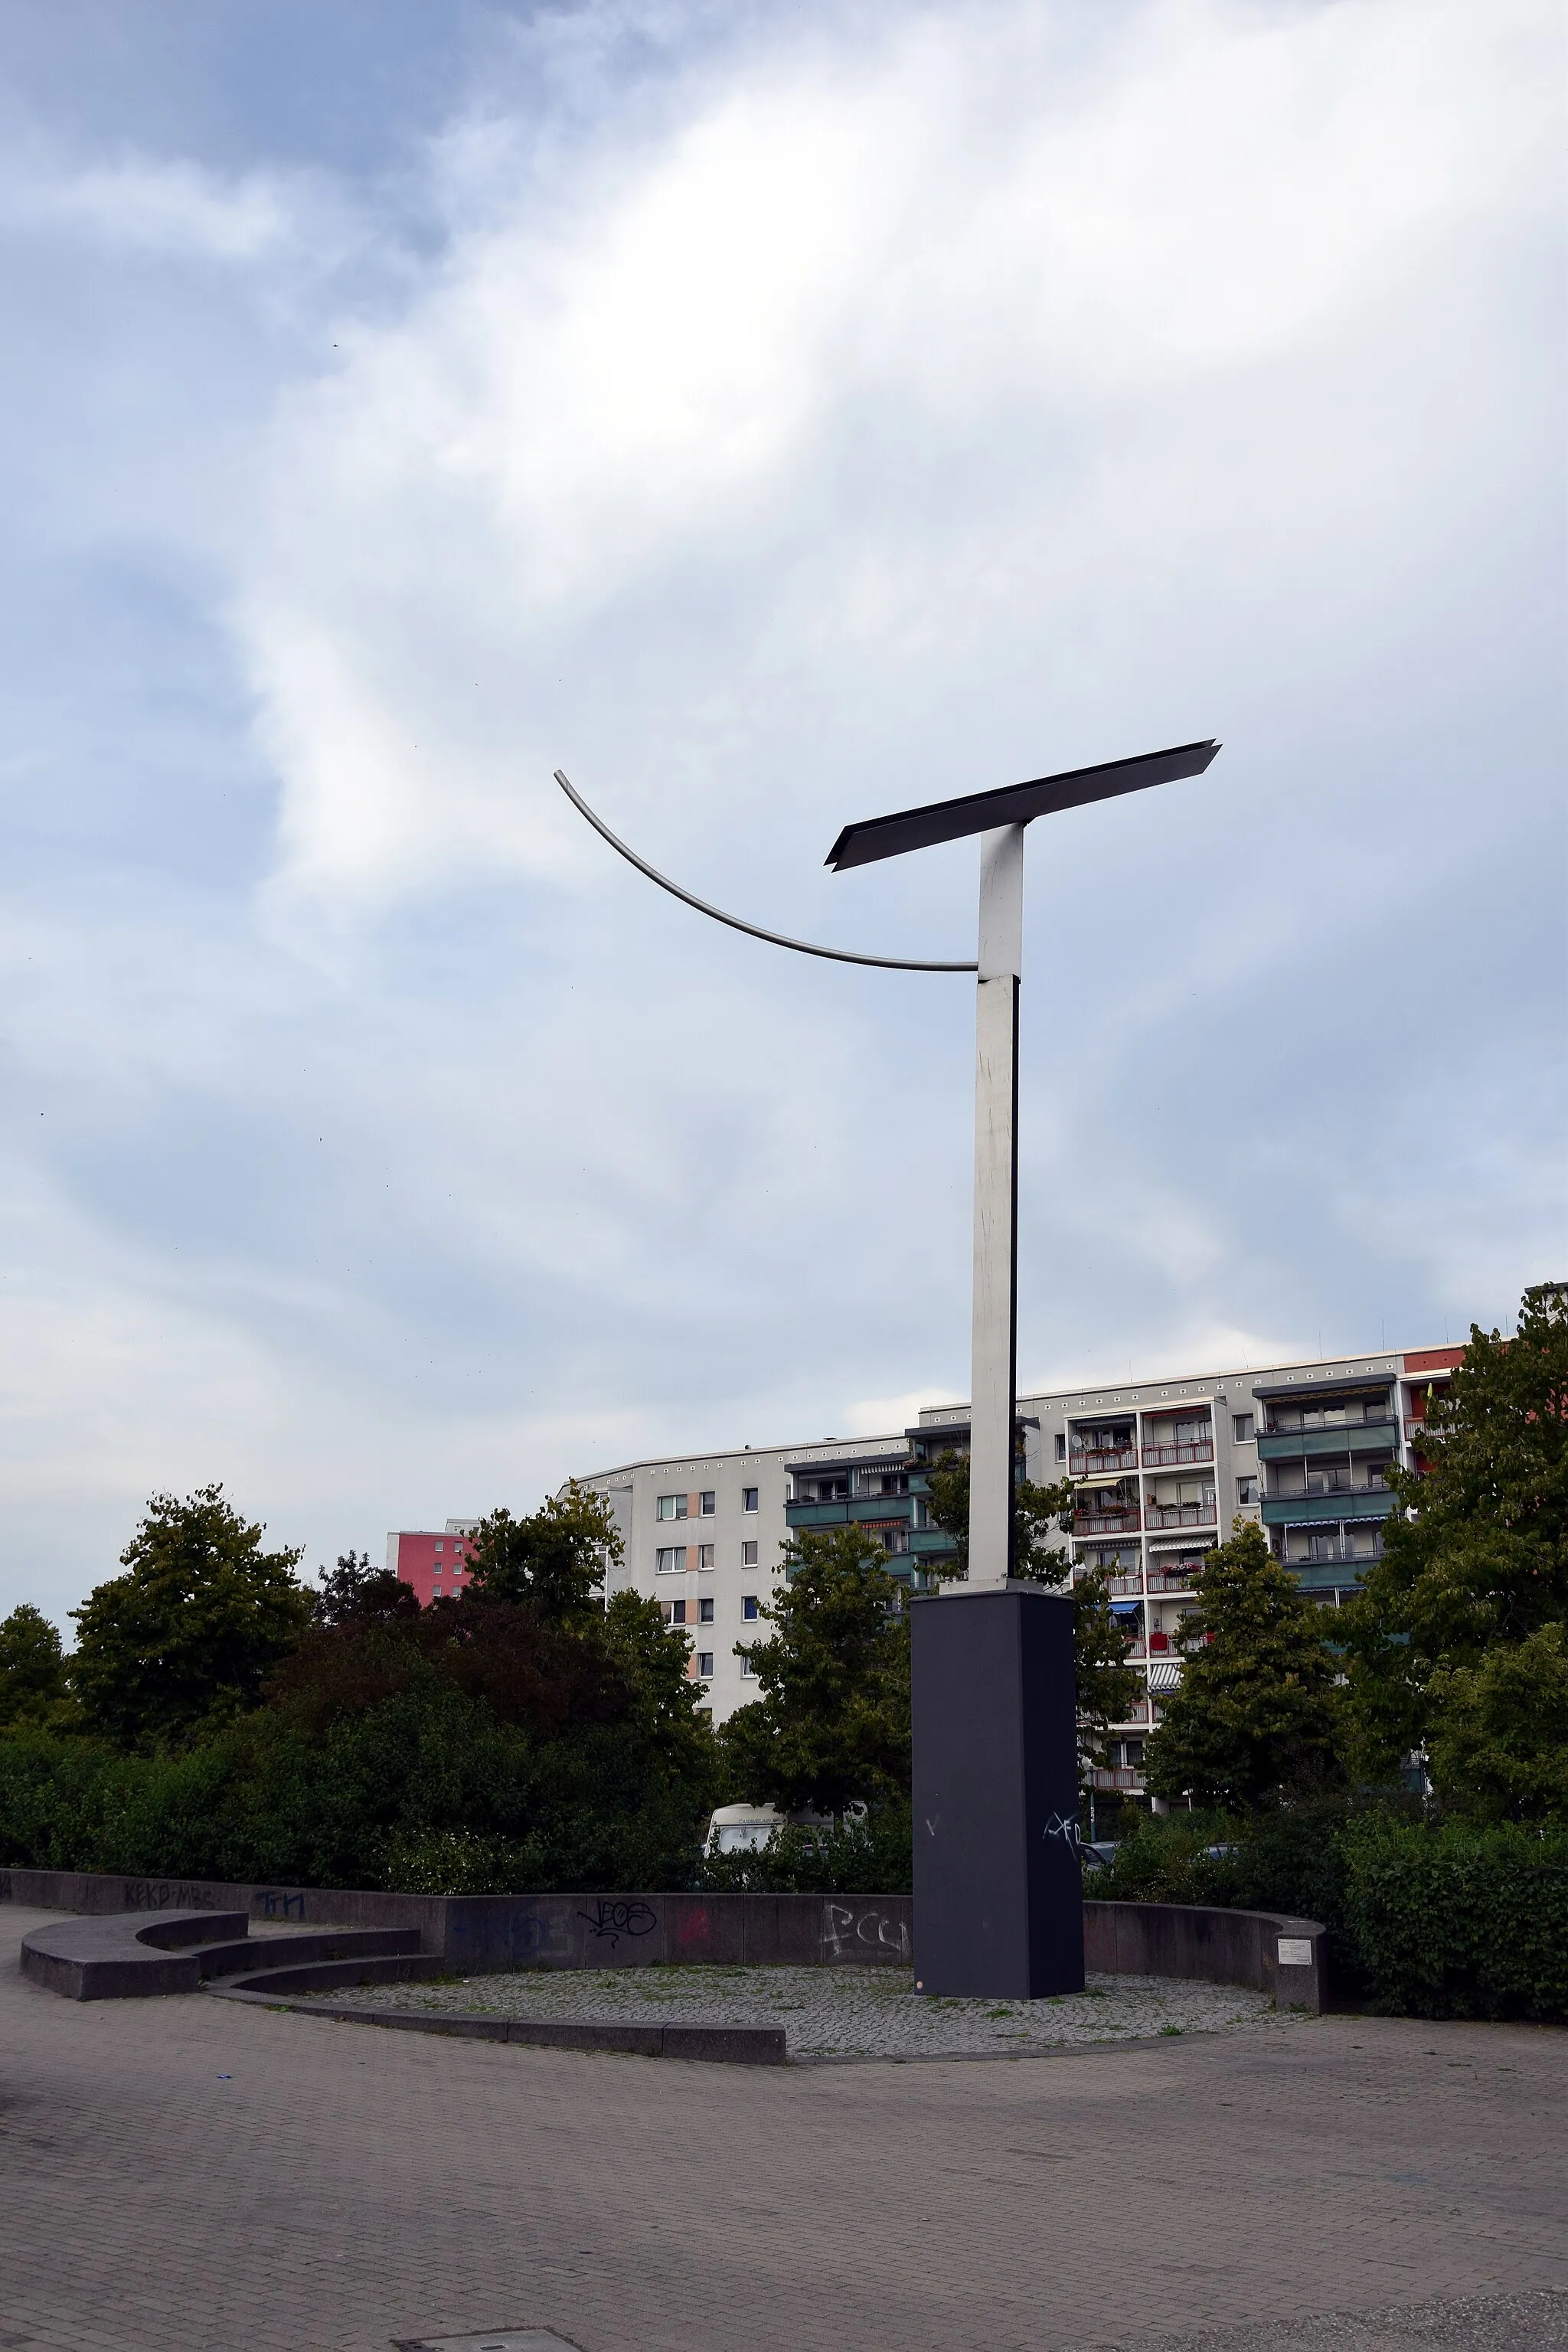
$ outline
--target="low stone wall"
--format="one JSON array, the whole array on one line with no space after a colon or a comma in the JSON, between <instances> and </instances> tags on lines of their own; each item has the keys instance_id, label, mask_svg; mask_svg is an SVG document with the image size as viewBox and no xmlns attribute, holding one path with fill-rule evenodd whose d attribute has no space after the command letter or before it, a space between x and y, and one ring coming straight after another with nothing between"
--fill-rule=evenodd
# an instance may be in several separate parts
<instances>
[{"instance_id":1,"label":"low stone wall","mask_svg":"<svg viewBox=\"0 0 1568 2352\"><path fill-rule=\"evenodd\" d=\"M1194 1979L1268 1991L1279 2007L1298 2007L1318 2014L1327 2006L1326 1930L1320 1922L1284 1915L1154 1903L1089 1903L1084 1904L1086 1968L1108 1973Z\"/></svg>"},{"instance_id":2,"label":"low stone wall","mask_svg":"<svg viewBox=\"0 0 1568 2352\"><path fill-rule=\"evenodd\" d=\"M330 1927L416 1929L422 1952L465 1974L528 1967L573 1969L670 1963L909 1966L914 1955L913 1898L795 1895L683 1894L437 1896L12 1869L0 1872L0 1901L92 1915L172 1910L244 1911L253 1922L287 1921ZM1102 1903L1085 1902L1086 1966L1095 1971L1197 1979L1267 1990L1280 2005L1321 2011L1327 2004L1323 1929L1319 1923L1279 1915L1154 1904Z\"/></svg>"},{"instance_id":3,"label":"low stone wall","mask_svg":"<svg viewBox=\"0 0 1568 2352\"><path fill-rule=\"evenodd\" d=\"M909 1966L912 1956L912 1901L909 1896L862 1897L797 1895L616 1895L426 1896L377 1891L225 1885L207 1882L14 1869L0 1873L0 1900L91 1915L178 1910L244 1911L251 1920L353 1927L416 1928L422 1951L467 1974L522 1967L583 1969L676 1963Z\"/></svg>"}]
</instances>

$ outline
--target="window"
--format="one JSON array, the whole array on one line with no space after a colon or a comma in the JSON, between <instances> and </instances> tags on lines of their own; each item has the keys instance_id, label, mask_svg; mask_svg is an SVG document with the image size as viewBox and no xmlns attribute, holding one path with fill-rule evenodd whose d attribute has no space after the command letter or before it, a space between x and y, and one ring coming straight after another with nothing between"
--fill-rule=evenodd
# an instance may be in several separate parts
<instances>
[{"instance_id":1,"label":"window","mask_svg":"<svg viewBox=\"0 0 1568 2352\"><path fill-rule=\"evenodd\" d=\"M1065 1433L1057 1433L1055 1439L1055 1457L1058 1462L1065 1461L1067 1455L1067 1441Z\"/></svg>"},{"instance_id":2,"label":"window","mask_svg":"<svg viewBox=\"0 0 1568 2352\"><path fill-rule=\"evenodd\" d=\"M700 1495L700 1516L712 1516L716 1514L717 1498L715 1490L704 1490Z\"/></svg>"},{"instance_id":3,"label":"window","mask_svg":"<svg viewBox=\"0 0 1568 2352\"><path fill-rule=\"evenodd\" d=\"M747 1540L742 1542L742 1565L749 1567L758 1565L759 1549L757 1540Z\"/></svg>"},{"instance_id":4,"label":"window","mask_svg":"<svg viewBox=\"0 0 1568 2352\"><path fill-rule=\"evenodd\" d=\"M1249 1412L1233 1413L1233 1442L1239 1444L1251 1442L1254 1437L1254 1415Z\"/></svg>"},{"instance_id":5,"label":"window","mask_svg":"<svg viewBox=\"0 0 1568 2352\"><path fill-rule=\"evenodd\" d=\"M715 1565L715 1546L710 1543L698 1546L698 1565L700 1570L712 1570Z\"/></svg>"},{"instance_id":6,"label":"window","mask_svg":"<svg viewBox=\"0 0 1568 2352\"><path fill-rule=\"evenodd\" d=\"M1258 1500L1258 1477L1250 1475L1237 1478L1237 1498L1238 1506L1255 1506Z\"/></svg>"},{"instance_id":7,"label":"window","mask_svg":"<svg viewBox=\"0 0 1568 2352\"><path fill-rule=\"evenodd\" d=\"M747 1622L758 1621L760 1612L758 1597L754 1595L744 1595L742 1599L742 1618Z\"/></svg>"},{"instance_id":8,"label":"window","mask_svg":"<svg viewBox=\"0 0 1568 2352\"><path fill-rule=\"evenodd\" d=\"M756 1670L750 1652L742 1652L740 1655L740 1671L742 1679L756 1679Z\"/></svg>"},{"instance_id":9,"label":"window","mask_svg":"<svg viewBox=\"0 0 1568 2352\"><path fill-rule=\"evenodd\" d=\"M689 1497L685 1494L674 1495L661 1495L657 1499L657 1517L660 1521L683 1520L688 1517Z\"/></svg>"},{"instance_id":10,"label":"window","mask_svg":"<svg viewBox=\"0 0 1568 2352\"><path fill-rule=\"evenodd\" d=\"M687 1547L676 1547L659 1548L657 1552L657 1571L660 1573L684 1573L687 1566Z\"/></svg>"},{"instance_id":11,"label":"window","mask_svg":"<svg viewBox=\"0 0 1568 2352\"><path fill-rule=\"evenodd\" d=\"M697 1672L700 1678L710 1678L713 1673L713 1654L710 1652L699 1652L697 1657Z\"/></svg>"},{"instance_id":12,"label":"window","mask_svg":"<svg viewBox=\"0 0 1568 2352\"><path fill-rule=\"evenodd\" d=\"M715 1605L713 1598L701 1598L698 1603L698 1622L705 1624L712 1624L715 1621Z\"/></svg>"},{"instance_id":13,"label":"window","mask_svg":"<svg viewBox=\"0 0 1568 2352\"><path fill-rule=\"evenodd\" d=\"M443 1543L438 1539L435 1544L435 1551L438 1554L442 1552L444 1548Z\"/></svg>"},{"instance_id":14,"label":"window","mask_svg":"<svg viewBox=\"0 0 1568 2352\"><path fill-rule=\"evenodd\" d=\"M742 1489L742 1511L747 1512L756 1512L759 1507L759 1489L753 1486Z\"/></svg>"}]
</instances>

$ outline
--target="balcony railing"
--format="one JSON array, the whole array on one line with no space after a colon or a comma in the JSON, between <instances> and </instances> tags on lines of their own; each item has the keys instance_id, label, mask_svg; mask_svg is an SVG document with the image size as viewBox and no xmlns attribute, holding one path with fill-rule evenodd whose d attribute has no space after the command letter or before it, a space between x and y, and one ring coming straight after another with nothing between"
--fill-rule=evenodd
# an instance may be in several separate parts
<instances>
[{"instance_id":1,"label":"balcony railing","mask_svg":"<svg viewBox=\"0 0 1568 2352\"><path fill-rule=\"evenodd\" d=\"M1205 1464L1214 1461L1213 1439L1200 1441L1145 1445L1141 1452L1144 1469L1173 1466L1187 1464Z\"/></svg>"},{"instance_id":2,"label":"balcony railing","mask_svg":"<svg viewBox=\"0 0 1568 2352\"><path fill-rule=\"evenodd\" d=\"M1074 1515L1073 1532L1079 1537L1131 1532L1136 1531L1140 1524L1140 1513L1136 1505L1114 1511L1102 1510Z\"/></svg>"},{"instance_id":3,"label":"balcony railing","mask_svg":"<svg viewBox=\"0 0 1568 2352\"><path fill-rule=\"evenodd\" d=\"M1216 1524L1215 1502L1208 1501L1201 1504L1186 1503L1172 1505L1151 1503L1145 1506L1145 1525L1151 1528L1194 1527L1211 1527Z\"/></svg>"},{"instance_id":4,"label":"balcony railing","mask_svg":"<svg viewBox=\"0 0 1568 2352\"><path fill-rule=\"evenodd\" d=\"M1151 1570L1147 1579L1147 1590L1151 1592L1190 1592L1194 1591L1196 1576L1201 1570L1196 1563L1173 1570Z\"/></svg>"},{"instance_id":5,"label":"balcony railing","mask_svg":"<svg viewBox=\"0 0 1568 2352\"><path fill-rule=\"evenodd\" d=\"M1299 1500L1342 1496L1388 1495L1392 1491L1381 1478L1356 1479L1350 1474L1317 1473L1302 1486L1292 1490L1271 1486L1268 1496L1269 1500Z\"/></svg>"},{"instance_id":6,"label":"balcony railing","mask_svg":"<svg viewBox=\"0 0 1568 2352\"><path fill-rule=\"evenodd\" d=\"M1138 1465L1137 1449L1131 1445L1114 1450L1069 1450L1068 1473L1075 1476L1093 1475L1125 1470L1135 1470Z\"/></svg>"},{"instance_id":7,"label":"balcony railing","mask_svg":"<svg viewBox=\"0 0 1568 2352\"><path fill-rule=\"evenodd\" d=\"M1117 1598L1138 1597L1142 1591L1142 1580L1138 1574L1114 1576L1108 1580L1108 1589L1110 1595Z\"/></svg>"}]
</instances>

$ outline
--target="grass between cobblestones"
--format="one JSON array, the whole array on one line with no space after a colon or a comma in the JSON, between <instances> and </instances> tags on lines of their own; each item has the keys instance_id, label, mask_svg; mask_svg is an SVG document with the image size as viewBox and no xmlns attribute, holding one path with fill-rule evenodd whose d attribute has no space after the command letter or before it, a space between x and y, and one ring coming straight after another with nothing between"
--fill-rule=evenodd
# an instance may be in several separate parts
<instances>
[{"instance_id":1,"label":"grass between cobblestones","mask_svg":"<svg viewBox=\"0 0 1568 2352\"><path fill-rule=\"evenodd\" d=\"M1257 1991L1191 1981L1134 1977L1091 1976L1082 1994L1021 2001L942 1998L915 1993L912 1971L895 1968L638 1967L602 1971L523 1970L415 1984L372 1985L305 1997L368 2008L575 2021L784 2025L791 2056L826 2058L1009 2055L1182 2034L1279 2030L1297 2021Z\"/></svg>"}]
</instances>

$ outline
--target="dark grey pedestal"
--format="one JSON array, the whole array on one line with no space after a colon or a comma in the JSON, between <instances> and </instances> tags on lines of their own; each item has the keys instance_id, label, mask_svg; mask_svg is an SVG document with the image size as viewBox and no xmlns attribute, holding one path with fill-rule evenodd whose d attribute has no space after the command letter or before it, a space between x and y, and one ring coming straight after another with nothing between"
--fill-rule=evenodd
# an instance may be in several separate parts
<instances>
[{"instance_id":1,"label":"dark grey pedestal","mask_svg":"<svg viewBox=\"0 0 1568 2352\"><path fill-rule=\"evenodd\" d=\"M928 1995L1037 1998L1081 1990L1084 1982L1082 1898L1079 1847L1073 1607L1070 1598L1024 1585L956 1591L911 1602L913 1711L914 1937L916 1985Z\"/></svg>"}]
</instances>

